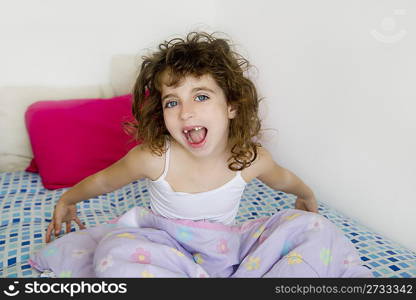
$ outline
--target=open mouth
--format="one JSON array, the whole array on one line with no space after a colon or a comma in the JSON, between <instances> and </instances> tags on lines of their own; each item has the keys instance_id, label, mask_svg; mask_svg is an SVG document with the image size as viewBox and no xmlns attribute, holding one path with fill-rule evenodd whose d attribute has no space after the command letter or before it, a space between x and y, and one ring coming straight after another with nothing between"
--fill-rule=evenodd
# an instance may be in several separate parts
<instances>
[{"instance_id":1,"label":"open mouth","mask_svg":"<svg viewBox=\"0 0 416 300\"><path fill-rule=\"evenodd\" d=\"M202 126L196 126L194 127L183 130L183 132L188 142L191 146L197 146L202 145L205 141L207 135L208 129Z\"/></svg>"}]
</instances>

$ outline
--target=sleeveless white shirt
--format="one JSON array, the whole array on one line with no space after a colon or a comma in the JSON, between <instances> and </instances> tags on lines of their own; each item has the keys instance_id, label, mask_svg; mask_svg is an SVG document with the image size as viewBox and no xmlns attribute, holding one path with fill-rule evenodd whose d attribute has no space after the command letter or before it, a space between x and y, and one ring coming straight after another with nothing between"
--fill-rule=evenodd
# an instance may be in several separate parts
<instances>
[{"instance_id":1,"label":"sleeveless white shirt","mask_svg":"<svg viewBox=\"0 0 416 300\"><path fill-rule=\"evenodd\" d=\"M165 179L169 168L171 146L167 139L166 144L167 150L165 154L165 164L163 174L156 180L148 180L148 185L150 197L150 205L153 212L167 218L195 220L203 220L222 223L228 225L234 223L239 207L240 200L245 188L246 184L245 180L241 176L241 171L237 171L235 177L220 187L206 192L195 193L175 192L170 185Z\"/></svg>"}]
</instances>

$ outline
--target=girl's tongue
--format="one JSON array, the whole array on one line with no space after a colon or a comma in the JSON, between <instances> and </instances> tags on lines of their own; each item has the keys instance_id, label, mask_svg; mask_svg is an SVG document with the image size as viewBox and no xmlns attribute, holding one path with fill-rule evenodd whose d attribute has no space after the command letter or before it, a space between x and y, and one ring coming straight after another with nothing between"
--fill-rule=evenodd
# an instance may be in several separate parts
<instances>
[{"instance_id":1,"label":"girl's tongue","mask_svg":"<svg viewBox=\"0 0 416 300\"><path fill-rule=\"evenodd\" d=\"M187 133L188 142L189 141L192 143L199 143L203 141L206 135L207 131L208 130L204 127L198 130L192 130Z\"/></svg>"}]
</instances>

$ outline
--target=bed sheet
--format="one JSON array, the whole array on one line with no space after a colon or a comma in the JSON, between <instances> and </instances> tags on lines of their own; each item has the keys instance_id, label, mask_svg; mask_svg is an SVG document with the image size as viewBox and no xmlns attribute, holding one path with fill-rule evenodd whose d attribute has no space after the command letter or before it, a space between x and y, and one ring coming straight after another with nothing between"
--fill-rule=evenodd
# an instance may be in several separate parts
<instances>
[{"instance_id":1,"label":"bed sheet","mask_svg":"<svg viewBox=\"0 0 416 300\"><path fill-rule=\"evenodd\" d=\"M44 234L48 224L51 220L54 204L67 189L51 190L44 189L39 174L22 171L0 173L0 277L37 277L41 275L28 264L28 260L31 254L45 246L44 241ZM364 265L370 269L375 277L416 277L416 253L382 236L323 203L319 201L319 213L329 219L340 228L357 249ZM106 222L124 213L135 206L142 206L149 207L149 197L146 180L139 180L111 193L106 194L78 203L78 209L81 220L85 222L87 227ZM236 221L240 223L248 220L271 215L280 210L294 207L295 196L271 189L255 178L254 180L248 183L243 195ZM74 225L72 231L77 229Z\"/></svg>"}]
</instances>

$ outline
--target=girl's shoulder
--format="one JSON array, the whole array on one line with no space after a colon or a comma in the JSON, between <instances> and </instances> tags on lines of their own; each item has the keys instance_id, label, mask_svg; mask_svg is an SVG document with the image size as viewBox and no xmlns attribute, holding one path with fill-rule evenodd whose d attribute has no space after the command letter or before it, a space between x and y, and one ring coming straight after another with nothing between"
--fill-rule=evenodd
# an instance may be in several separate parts
<instances>
[{"instance_id":1,"label":"girl's shoulder","mask_svg":"<svg viewBox=\"0 0 416 300\"><path fill-rule=\"evenodd\" d=\"M258 147L257 148L257 155L256 159L252 162L250 166L242 170L241 174L243 178L246 182L248 182L257 177L264 172L264 170L268 168L273 162L273 160L272 156L269 151L265 148L261 146L260 146Z\"/></svg>"},{"instance_id":2,"label":"girl's shoulder","mask_svg":"<svg viewBox=\"0 0 416 300\"><path fill-rule=\"evenodd\" d=\"M150 148L143 144L139 144L132 149L133 150L136 163L141 165L147 178L152 180L156 180L163 172L164 168L165 152L160 156L152 152Z\"/></svg>"}]
</instances>

